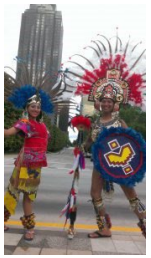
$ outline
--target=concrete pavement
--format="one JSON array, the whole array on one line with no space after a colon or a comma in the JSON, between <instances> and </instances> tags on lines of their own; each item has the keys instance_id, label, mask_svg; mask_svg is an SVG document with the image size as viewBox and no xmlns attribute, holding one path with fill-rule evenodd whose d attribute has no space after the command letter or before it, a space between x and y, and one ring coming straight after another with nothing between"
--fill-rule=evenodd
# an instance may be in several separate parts
<instances>
[{"instance_id":1,"label":"concrete pavement","mask_svg":"<svg viewBox=\"0 0 151 258\"><path fill-rule=\"evenodd\" d=\"M4 245L5 243L4 251L4 255L146 255L146 243L145 239L141 234L141 232L136 232L112 231L112 237L110 238L88 239L87 234L92 230L77 230L75 236L73 240L68 240L66 230L56 228L43 228L37 227L35 231L36 232L35 237L33 241L25 241L23 235L24 232L21 226L11 226L9 231L5 232L4 237Z\"/></svg>"}]
</instances>

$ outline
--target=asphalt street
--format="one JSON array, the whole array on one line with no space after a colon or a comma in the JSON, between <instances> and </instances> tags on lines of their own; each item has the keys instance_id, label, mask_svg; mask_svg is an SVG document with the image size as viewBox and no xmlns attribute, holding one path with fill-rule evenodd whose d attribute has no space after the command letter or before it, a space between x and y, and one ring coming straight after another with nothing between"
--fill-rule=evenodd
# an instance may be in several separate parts
<instances>
[{"instance_id":1,"label":"asphalt street","mask_svg":"<svg viewBox=\"0 0 151 258\"><path fill-rule=\"evenodd\" d=\"M62 209L66 203L68 194L71 187L73 176L68 174L72 167L74 157L73 159L72 149L69 148L57 153L47 153L48 161L48 167L42 169L42 178L38 193L37 198L34 204L34 211L36 214L36 220L40 222L57 223L64 223L65 219L64 217L60 218L59 216ZM90 159L86 158L86 169L81 172L79 183L79 190L77 198L78 204L78 214L77 218L76 223L80 224L89 225L95 225L95 219L93 210L92 205L90 199L90 190L92 169L93 165ZM105 200L107 212L111 215L112 223L114 226L125 227L137 227L138 220L130 209L129 207L129 203L126 198L120 187L115 183L115 192L112 200ZM6 190L11 172L12 174L14 160L17 155L15 154L11 154L9 155L5 155L5 175L4 177L5 181L4 185ZM141 201L145 204L146 202L146 183L145 178L142 183L141 183L136 186L136 190ZM19 218L23 215L21 202L22 200L22 196L20 196L20 200L17 208L16 213L10 220L19 221Z\"/></svg>"}]
</instances>

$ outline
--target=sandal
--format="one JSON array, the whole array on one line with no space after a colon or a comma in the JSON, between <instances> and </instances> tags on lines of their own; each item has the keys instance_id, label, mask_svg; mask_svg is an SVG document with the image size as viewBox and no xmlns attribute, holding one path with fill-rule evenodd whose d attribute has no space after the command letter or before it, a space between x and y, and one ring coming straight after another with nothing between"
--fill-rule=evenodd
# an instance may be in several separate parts
<instances>
[{"instance_id":1,"label":"sandal","mask_svg":"<svg viewBox=\"0 0 151 258\"><path fill-rule=\"evenodd\" d=\"M142 235L146 238L146 219L140 219L140 220L137 224L138 226L141 230L142 231Z\"/></svg>"},{"instance_id":2,"label":"sandal","mask_svg":"<svg viewBox=\"0 0 151 258\"><path fill-rule=\"evenodd\" d=\"M4 223L4 232L9 230L9 226L8 228Z\"/></svg>"},{"instance_id":3,"label":"sandal","mask_svg":"<svg viewBox=\"0 0 151 258\"><path fill-rule=\"evenodd\" d=\"M34 231L34 230L29 229L28 231L27 229L24 235L24 239L28 241L30 241L34 239L35 232Z\"/></svg>"},{"instance_id":4,"label":"sandal","mask_svg":"<svg viewBox=\"0 0 151 258\"><path fill-rule=\"evenodd\" d=\"M111 237L111 235L104 235L100 233L102 232L98 231L94 231L96 232L90 233L88 235L89 238L95 238L93 239L97 238L100 238Z\"/></svg>"}]
</instances>

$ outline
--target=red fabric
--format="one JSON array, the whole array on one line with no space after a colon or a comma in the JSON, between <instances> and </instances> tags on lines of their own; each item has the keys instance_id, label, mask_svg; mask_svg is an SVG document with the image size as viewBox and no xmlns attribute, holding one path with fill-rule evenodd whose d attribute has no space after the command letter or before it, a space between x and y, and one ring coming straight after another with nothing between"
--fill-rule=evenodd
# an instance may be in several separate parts
<instances>
[{"instance_id":1,"label":"red fabric","mask_svg":"<svg viewBox=\"0 0 151 258\"><path fill-rule=\"evenodd\" d=\"M74 151L74 155L76 158L79 153L80 155L80 149L77 147L75 147L73 153Z\"/></svg>"},{"instance_id":2,"label":"red fabric","mask_svg":"<svg viewBox=\"0 0 151 258\"><path fill-rule=\"evenodd\" d=\"M24 145L22 150L18 156L17 161L16 159L15 164L16 166L21 159L21 164L22 166L33 167L43 167L47 166L46 154L48 141L49 134L46 127L44 123L40 123L36 121L32 120L28 120L28 124L26 121L26 123L21 120L16 123L14 127L25 133L24 135L25 135ZM23 156L22 154L23 151Z\"/></svg>"},{"instance_id":3,"label":"red fabric","mask_svg":"<svg viewBox=\"0 0 151 258\"><path fill-rule=\"evenodd\" d=\"M32 125L32 132L34 133L32 137L26 138L25 137L24 147L25 147L31 148L29 147L39 148L37 149L41 148L41 151L45 151L47 150L48 134L46 127L44 123L39 123L33 120L30 120L30 124Z\"/></svg>"}]
</instances>

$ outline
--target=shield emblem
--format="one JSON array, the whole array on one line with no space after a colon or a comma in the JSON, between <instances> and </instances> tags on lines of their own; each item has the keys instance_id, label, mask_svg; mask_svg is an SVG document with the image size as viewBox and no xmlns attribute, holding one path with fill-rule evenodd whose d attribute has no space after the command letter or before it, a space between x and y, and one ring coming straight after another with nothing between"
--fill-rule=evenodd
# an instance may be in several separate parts
<instances>
[{"instance_id":1,"label":"shield emblem","mask_svg":"<svg viewBox=\"0 0 151 258\"><path fill-rule=\"evenodd\" d=\"M112 181L116 183L125 185L129 187L133 187L137 182L141 182L145 176L146 170L146 144L140 133L139 133L134 130L130 128L120 128L122 127L114 128L112 127L108 129L103 127L103 131L100 133L92 147L93 159L94 163L94 167L101 173L102 177L108 181Z\"/></svg>"}]
</instances>

